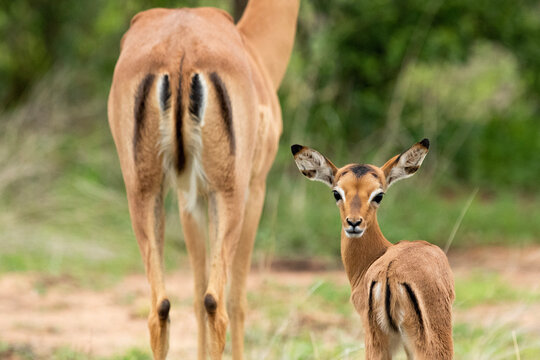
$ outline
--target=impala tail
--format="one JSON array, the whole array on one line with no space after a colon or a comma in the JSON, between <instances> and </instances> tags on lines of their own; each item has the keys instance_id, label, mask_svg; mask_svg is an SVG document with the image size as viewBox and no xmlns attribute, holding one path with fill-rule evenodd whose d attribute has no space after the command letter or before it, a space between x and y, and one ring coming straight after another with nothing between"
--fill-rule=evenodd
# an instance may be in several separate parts
<instances>
[{"instance_id":1,"label":"impala tail","mask_svg":"<svg viewBox=\"0 0 540 360\"><path fill-rule=\"evenodd\" d=\"M174 180L180 179L178 186L197 195L197 187L205 178L201 160L202 148L202 129L205 119L205 113L208 96L206 81L203 74L195 71L191 72L183 71L184 63L184 57L182 57L179 74L161 74L158 79L157 90L157 98L159 105L159 128L160 132L159 147L163 160L163 166L168 177ZM189 204L191 208L195 204Z\"/></svg>"},{"instance_id":2,"label":"impala tail","mask_svg":"<svg viewBox=\"0 0 540 360\"><path fill-rule=\"evenodd\" d=\"M160 124L160 152L163 157L163 165L168 176L174 178L179 189L183 191L186 209L193 210L198 199L198 194L204 191L207 184L207 179L203 165L203 130L208 120L208 112L219 117L217 130L215 126L216 119L210 125L213 129L212 134L206 136L207 141L212 143L212 152L215 148L227 159L233 159L236 151L236 143L232 120L232 103L225 82L217 72L197 70L191 71L183 71L184 63L183 57L180 64L180 75L174 82L174 77L166 73L159 76L157 88L157 97L159 102Z\"/></svg>"}]
</instances>

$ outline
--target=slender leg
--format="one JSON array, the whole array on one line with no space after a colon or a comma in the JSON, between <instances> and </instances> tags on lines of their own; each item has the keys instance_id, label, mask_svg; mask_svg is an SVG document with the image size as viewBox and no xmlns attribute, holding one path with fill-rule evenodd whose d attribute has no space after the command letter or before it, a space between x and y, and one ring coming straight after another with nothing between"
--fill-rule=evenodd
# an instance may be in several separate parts
<instances>
[{"instance_id":1,"label":"slender leg","mask_svg":"<svg viewBox=\"0 0 540 360\"><path fill-rule=\"evenodd\" d=\"M434 302L422 309L425 319L438 319L435 321L428 322L424 320L422 329L418 327L418 317L410 317L411 321L404 324L404 330L411 345L411 349L414 354L413 358L417 360L449 360L453 359L452 320L451 303L442 305L442 306ZM413 312L412 305L409 311Z\"/></svg>"},{"instance_id":2,"label":"slender leg","mask_svg":"<svg viewBox=\"0 0 540 360\"><path fill-rule=\"evenodd\" d=\"M198 216L182 210L182 200L180 194L178 197L179 200L180 214L185 241L194 275L194 308L197 320L198 334L198 359L202 360L206 359L206 338L207 334L206 321L206 312L203 304L203 300L206 289L207 283L206 254L205 235L204 223L202 218L196 218Z\"/></svg>"},{"instance_id":3,"label":"slender leg","mask_svg":"<svg viewBox=\"0 0 540 360\"><path fill-rule=\"evenodd\" d=\"M235 192L220 192L209 194L209 212L216 215L209 221L215 224L210 228L215 230L214 240L212 245L211 264L208 286L204 299L204 304L208 317L210 341L209 347L211 359L220 359L224 349L226 338L226 331L228 323L228 318L225 305L225 287L227 279L227 271L235 251L240 235L243 214L245 206L242 197Z\"/></svg>"},{"instance_id":4,"label":"slender leg","mask_svg":"<svg viewBox=\"0 0 540 360\"><path fill-rule=\"evenodd\" d=\"M382 347L374 346L366 346L366 354L365 359L368 360L391 360L392 358L391 352L387 349Z\"/></svg>"},{"instance_id":5,"label":"slender leg","mask_svg":"<svg viewBox=\"0 0 540 360\"><path fill-rule=\"evenodd\" d=\"M263 183L251 186L248 200L246 206L241 236L233 260L231 267L231 285L228 300L228 311L231 322L232 356L233 360L239 360L243 359L244 344L244 320L247 302L246 297L246 281L250 268L252 251L255 237L263 207L265 191L265 184Z\"/></svg>"},{"instance_id":6,"label":"slender leg","mask_svg":"<svg viewBox=\"0 0 540 360\"><path fill-rule=\"evenodd\" d=\"M392 344L388 335L383 333L377 326L367 326L369 327L364 327L365 331L366 357L365 355L365 360L391 360L392 356L392 350L393 344Z\"/></svg>"},{"instance_id":7,"label":"slender leg","mask_svg":"<svg viewBox=\"0 0 540 360\"><path fill-rule=\"evenodd\" d=\"M452 333L451 324L442 324L445 325L450 325L447 329L446 326L440 326L437 330L441 332L431 332L435 334L431 339L432 340L429 344L424 337L416 339L413 359L424 360L449 360L453 359L453 343L451 335Z\"/></svg>"},{"instance_id":8,"label":"slender leg","mask_svg":"<svg viewBox=\"0 0 540 360\"><path fill-rule=\"evenodd\" d=\"M163 184L155 191L142 192L134 186L126 185L130 212L132 223L139 247L145 266L147 276L151 289L151 307L148 319L151 341L151 346L155 360L162 360L166 358L169 345L169 333L170 321L169 317L170 303L166 296L163 272L164 215L163 202ZM155 181L159 185L160 181Z\"/></svg>"}]
</instances>

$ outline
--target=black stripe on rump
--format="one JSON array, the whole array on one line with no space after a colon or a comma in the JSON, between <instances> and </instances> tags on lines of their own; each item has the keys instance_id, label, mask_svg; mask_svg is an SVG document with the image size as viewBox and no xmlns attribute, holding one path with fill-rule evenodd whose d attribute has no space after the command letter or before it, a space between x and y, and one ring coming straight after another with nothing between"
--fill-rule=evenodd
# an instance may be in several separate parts
<instances>
[{"instance_id":1,"label":"black stripe on rump","mask_svg":"<svg viewBox=\"0 0 540 360\"><path fill-rule=\"evenodd\" d=\"M392 318L390 310L390 303L391 293L390 288L388 282L388 278L387 280L386 286L385 303L385 308L390 326L394 331L398 331L398 329L393 319Z\"/></svg>"},{"instance_id":2,"label":"black stripe on rump","mask_svg":"<svg viewBox=\"0 0 540 360\"><path fill-rule=\"evenodd\" d=\"M373 316L373 311L372 300L373 294L372 296L373 290L374 285L375 287L376 281L372 281L370 287L369 291L368 304L368 317L370 321L373 321L374 317Z\"/></svg>"},{"instance_id":3,"label":"black stripe on rump","mask_svg":"<svg viewBox=\"0 0 540 360\"><path fill-rule=\"evenodd\" d=\"M176 122L176 132L175 132L177 144L177 169L179 172L182 171L185 165L185 158L183 142L182 131L184 107L182 100L182 82L183 66L185 54L184 54L181 59L178 84L177 90L176 103L176 112L175 116Z\"/></svg>"},{"instance_id":4,"label":"black stripe on rump","mask_svg":"<svg viewBox=\"0 0 540 360\"><path fill-rule=\"evenodd\" d=\"M145 126L146 104L146 100L153 83L155 76L154 74L147 74L143 79L139 85L136 92L135 96L134 107L134 139L133 137L134 155L135 161L137 161L138 144L139 144Z\"/></svg>"},{"instance_id":5,"label":"black stripe on rump","mask_svg":"<svg viewBox=\"0 0 540 360\"><path fill-rule=\"evenodd\" d=\"M414 292L410 286L406 283L402 283L402 284L405 288L413 306L419 321L420 329L423 333L424 327L423 318L419 305L418 300Z\"/></svg>"},{"instance_id":6,"label":"black stripe on rump","mask_svg":"<svg viewBox=\"0 0 540 360\"><path fill-rule=\"evenodd\" d=\"M170 102L171 92L169 78L168 74L167 74L163 76L161 84L160 95L160 105L161 109L164 113L168 111L170 107Z\"/></svg>"},{"instance_id":7,"label":"black stripe on rump","mask_svg":"<svg viewBox=\"0 0 540 360\"><path fill-rule=\"evenodd\" d=\"M201 112L203 101L203 89L199 74L195 73L191 80L190 103L189 107L189 111L192 115L192 117L195 121L200 122L201 120Z\"/></svg>"},{"instance_id":8,"label":"black stripe on rump","mask_svg":"<svg viewBox=\"0 0 540 360\"><path fill-rule=\"evenodd\" d=\"M215 87L217 96L220 103L221 112L229 138L229 143L231 155L235 153L235 140L232 123L232 108L229 96L225 85L222 80L216 72L212 72L210 75L210 79Z\"/></svg>"}]
</instances>

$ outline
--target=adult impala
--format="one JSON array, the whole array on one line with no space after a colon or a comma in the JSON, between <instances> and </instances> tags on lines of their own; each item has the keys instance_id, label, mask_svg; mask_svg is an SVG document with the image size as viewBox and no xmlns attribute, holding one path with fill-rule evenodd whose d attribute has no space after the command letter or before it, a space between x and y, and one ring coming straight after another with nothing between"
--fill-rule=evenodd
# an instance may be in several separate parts
<instances>
[{"instance_id":1,"label":"adult impala","mask_svg":"<svg viewBox=\"0 0 540 360\"><path fill-rule=\"evenodd\" d=\"M221 358L225 343L226 331L230 316L233 359L242 359L247 274L249 270L253 243L263 205L266 177L275 156L282 127L280 108L276 92L284 74L293 46L299 0L251 0L237 26L226 12L212 8L186 9L153 9L135 15L121 43L121 53L115 68L108 106L109 123L117 149L126 188L132 222L151 288L151 307L148 322L154 359L165 359L168 350L169 316L170 304L164 283L163 266L164 218L163 199L169 183L177 190L182 227L195 279L194 305L198 326L198 359L206 358L207 349L213 359ZM205 239L207 233L210 239L210 260L207 266ZM231 278L227 304L225 297L226 278Z\"/></svg>"},{"instance_id":2,"label":"adult impala","mask_svg":"<svg viewBox=\"0 0 540 360\"><path fill-rule=\"evenodd\" d=\"M342 220L341 245L342 258L352 290L351 301L361 317L365 333L366 359L390 359L397 346L402 343L409 359L451 359L453 355L452 326L452 303L454 299L453 276L446 257L440 248L423 241L403 241L393 245L382 235L377 221L376 212L388 187L398 180L412 176L421 165L428 151L429 141L425 139L404 152L393 157L382 166L350 164L339 169L320 153L309 148L297 145L291 147L296 164L301 172L311 180L321 181L332 188Z\"/></svg>"}]
</instances>

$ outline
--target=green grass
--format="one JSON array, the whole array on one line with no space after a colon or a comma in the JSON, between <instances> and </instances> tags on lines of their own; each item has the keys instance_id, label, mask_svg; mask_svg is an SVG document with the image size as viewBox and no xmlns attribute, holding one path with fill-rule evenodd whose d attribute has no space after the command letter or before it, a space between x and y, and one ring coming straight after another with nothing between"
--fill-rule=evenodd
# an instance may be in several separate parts
<instances>
[{"instance_id":1,"label":"green grass","mask_svg":"<svg viewBox=\"0 0 540 360\"><path fill-rule=\"evenodd\" d=\"M133 350L129 350L126 354L114 356L109 359L111 360L151 360L152 358L149 354L145 352L138 349L131 349Z\"/></svg>"},{"instance_id":2,"label":"green grass","mask_svg":"<svg viewBox=\"0 0 540 360\"><path fill-rule=\"evenodd\" d=\"M250 309L245 337L246 358L274 360L341 359L361 359L365 356L360 319L349 302L350 289L347 284L321 274L320 278L311 283L302 285L295 284L285 285L270 278L261 286L259 291L248 293ZM540 355L540 342L536 334L522 330L519 325L501 322L489 327L482 327L478 324L461 320L454 324L455 359L494 360L499 359L516 359L513 336L515 336L521 359L537 359ZM517 305L538 300L539 293L515 288L493 274L474 274L456 278L456 311L467 311L474 306L489 303ZM48 358L56 360L143 360L152 358L146 350L134 349L108 357L96 357L74 351L68 348L61 348ZM21 346L15 347L4 344L0 346L0 359L10 354L16 354L22 359L36 359L32 348ZM230 338L225 358L230 357ZM406 359L402 351L395 359Z\"/></svg>"},{"instance_id":3,"label":"green grass","mask_svg":"<svg viewBox=\"0 0 540 360\"><path fill-rule=\"evenodd\" d=\"M513 338L512 327L508 325L501 325L488 329L476 327L469 324L460 323L454 325L455 359L462 359L491 360L513 359L517 359ZM538 338L535 334L521 334L519 333L515 335L520 357L522 360L529 359L531 360L540 358L540 342Z\"/></svg>"},{"instance_id":4,"label":"green grass","mask_svg":"<svg viewBox=\"0 0 540 360\"><path fill-rule=\"evenodd\" d=\"M54 353L46 357L42 357L36 354L32 348L27 346L13 346L6 344L0 343L0 359L40 360L120 360L150 360L152 359L151 355L146 352L139 349L131 349L122 354L118 354L110 357L97 357L78 352L66 347L57 349Z\"/></svg>"},{"instance_id":5,"label":"green grass","mask_svg":"<svg viewBox=\"0 0 540 360\"><path fill-rule=\"evenodd\" d=\"M460 278L455 280L456 302L456 306L462 308L469 308L483 304L497 304L513 302L530 303L540 301L540 292L537 290L528 290L516 287L502 280L498 274L487 272L476 272L465 278Z\"/></svg>"},{"instance_id":6,"label":"green grass","mask_svg":"<svg viewBox=\"0 0 540 360\"><path fill-rule=\"evenodd\" d=\"M296 289L296 293L301 295L291 296L290 290L285 286L269 282L261 294L250 294L250 306L255 309L264 309L267 321L254 323L246 335L246 346L252 358L261 358L262 354L268 359L352 359L363 358L364 354L360 320L349 301L350 292L348 284L337 284L324 278L303 289ZM540 342L535 334L521 331L512 324L502 323L489 328L481 327L471 323L459 322L454 325L454 340L456 359L515 359L512 331L516 331L516 339L520 353L521 359L536 359L540 354ZM460 312L482 304L503 304L513 303L517 305L539 300L540 293L516 288L500 279L497 275L488 273L456 278L456 297L455 306ZM405 359L402 353L398 359Z\"/></svg>"},{"instance_id":7,"label":"green grass","mask_svg":"<svg viewBox=\"0 0 540 360\"><path fill-rule=\"evenodd\" d=\"M359 316L354 311L349 301L350 291L347 284L340 285L323 278L306 288L295 290L301 295L291 296L290 289L280 284L268 283L260 294L250 294L250 306L255 309L264 309L267 321L254 323L246 335L246 346L252 358L261 358L262 354L268 359L321 359L362 358L364 353ZM514 359L514 345L512 335L515 325L502 323L493 327L485 328L469 323L459 322L454 325L454 335L456 359ZM540 294L513 287L502 280L496 274L473 274L469 276L456 278L456 308L464 311L480 304L525 303L538 300ZM534 334L517 331L516 338L522 359L536 359L540 352L540 343ZM402 353L400 359L406 358Z\"/></svg>"}]
</instances>

